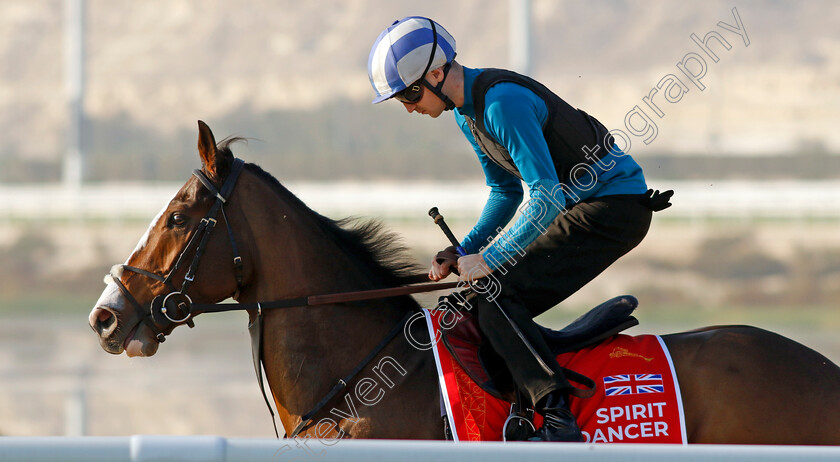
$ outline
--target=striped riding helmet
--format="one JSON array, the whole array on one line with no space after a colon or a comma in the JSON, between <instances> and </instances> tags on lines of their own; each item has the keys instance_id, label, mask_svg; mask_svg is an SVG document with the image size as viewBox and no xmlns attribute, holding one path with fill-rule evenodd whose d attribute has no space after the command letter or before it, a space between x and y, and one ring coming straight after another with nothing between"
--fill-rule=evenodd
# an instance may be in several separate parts
<instances>
[{"instance_id":1,"label":"striped riding helmet","mask_svg":"<svg viewBox=\"0 0 840 462\"><path fill-rule=\"evenodd\" d=\"M456 46L454 38L441 26L427 17L410 16L395 22L381 33L374 43L369 56L368 67L369 77L376 94L373 103L379 103L390 98L424 76L427 72L450 63L456 55Z\"/></svg>"}]
</instances>

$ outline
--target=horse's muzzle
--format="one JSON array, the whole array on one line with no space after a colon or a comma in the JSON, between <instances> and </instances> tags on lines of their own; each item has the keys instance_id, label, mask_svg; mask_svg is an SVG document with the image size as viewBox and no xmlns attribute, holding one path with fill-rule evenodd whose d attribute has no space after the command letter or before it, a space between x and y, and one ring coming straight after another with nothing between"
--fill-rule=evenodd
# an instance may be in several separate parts
<instances>
[{"instance_id":1,"label":"horse's muzzle","mask_svg":"<svg viewBox=\"0 0 840 462\"><path fill-rule=\"evenodd\" d=\"M132 322L125 319L126 301L115 284L110 283L102 293L89 315L89 324L91 328L97 335L103 349L107 352L113 354L120 354L124 351L124 347Z\"/></svg>"}]
</instances>

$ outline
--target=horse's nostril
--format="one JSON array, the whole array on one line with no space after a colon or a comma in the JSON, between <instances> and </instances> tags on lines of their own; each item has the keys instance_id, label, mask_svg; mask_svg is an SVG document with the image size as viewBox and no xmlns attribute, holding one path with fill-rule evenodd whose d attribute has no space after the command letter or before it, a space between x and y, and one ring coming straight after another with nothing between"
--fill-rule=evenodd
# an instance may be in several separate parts
<instances>
[{"instance_id":1,"label":"horse's nostril","mask_svg":"<svg viewBox=\"0 0 840 462\"><path fill-rule=\"evenodd\" d=\"M108 337L116 330L117 322L117 318L111 311L97 307L91 315L92 324L91 325L95 331L102 337Z\"/></svg>"},{"instance_id":2,"label":"horse's nostril","mask_svg":"<svg viewBox=\"0 0 840 462\"><path fill-rule=\"evenodd\" d=\"M103 323L113 318L113 316L109 311L105 310L100 310L100 311L97 316L98 321Z\"/></svg>"}]
</instances>

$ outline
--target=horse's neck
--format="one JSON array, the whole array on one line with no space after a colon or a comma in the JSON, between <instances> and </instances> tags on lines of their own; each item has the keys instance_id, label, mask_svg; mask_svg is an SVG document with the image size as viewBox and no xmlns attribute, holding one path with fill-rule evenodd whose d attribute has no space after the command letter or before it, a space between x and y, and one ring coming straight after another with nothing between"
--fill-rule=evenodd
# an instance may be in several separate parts
<instances>
[{"instance_id":1,"label":"horse's neck","mask_svg":"<svg viewBox=\"0 0 840 462\"><path fill-rule=\"evenodd\" d=\"M292 203L288 204L281 200L272 200L278 193L258 179L249 176L242 179L243 197L259 198L255 200L243 199L239 208L242 221L246 223L245 240L251 260L250 279L246 283L243 301L271 300L341 292L371 289L381 286L364 262L365 258L351 253L332 240L332 236L319 225L319 220L312 211ZM378 304L378 310L370 313L381 321L383 312L394 312L393 317L409 309L393 299ZM357 316L364 316L368 310L356 309Z\"/></svg>"},{"instance_id":2,"label":"horse's neck","mask_svg":"<svg viewBox=\"0 0 840 462\"><path fill-rule=\"evenodd\" d=\"M284 428L290 429L297 424L299 416L307 412L334 386L337 379L346 375L378 344L410 308L403 298L362 303L301 307L266 312L264 320L263 349L266 372ZM257 255L253 282L242 301L259 301L367 289L377 284L366 278L364 272L354 268L353 258L317 230L306 226L312 223L312 218L281 208L266 213L262 204L264 229L255 228L255 220L250 218L252 254ZM423 352L408 349L403 360L413 364L422 362ZM401 334L393 342L406 342ZM255 217L258 213L245 211L246 216Z\"/></svg>"},{"instance_id":3,"label":"horse's neck","mask_svg":"<svg viewBox=\"0 0 840 462\"><path fill-rule=\"evenodd\" d=\"M248 217L262 216L261 220L248 219L251 230L251 251L256 257L255 279L251 285L258 288L255 296L263 299L293 297L366 289L374 285L363 271L359 271L354 259L327 236L315 224L315 220L308 211L296 210L280 204L275 204L273 209L267 209L262 204L244 213Z\"/></svg>"}]
</instances>

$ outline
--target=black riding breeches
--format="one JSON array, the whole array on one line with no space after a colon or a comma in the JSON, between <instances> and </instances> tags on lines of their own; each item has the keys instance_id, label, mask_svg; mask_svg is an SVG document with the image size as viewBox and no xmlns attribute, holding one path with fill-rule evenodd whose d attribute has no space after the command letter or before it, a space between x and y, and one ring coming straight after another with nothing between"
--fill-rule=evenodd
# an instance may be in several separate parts
<instances>
[{"instance_id":1,"label":"black riding breeches","mask_svg":"<svg viewBox=\"0 0 840 462\"><path fill-rule=\"evenodd\" d=\"M571 386L556 361L533 318L563 301L598 275L618 259L640 243L649 229L652 211L640 202L641 195L624 195L594 198L575 204L559 215L541 236L524 249L525 256L517 256L491 275L498 281L501 290L493 301L483 296L478 296L477 309L480 328L494 349L504 360L520 390L535 404L552 391L571 391ZM538 359L521 339L501 310L502 308L536 352Z\"/></svg>"}]
</instances>

